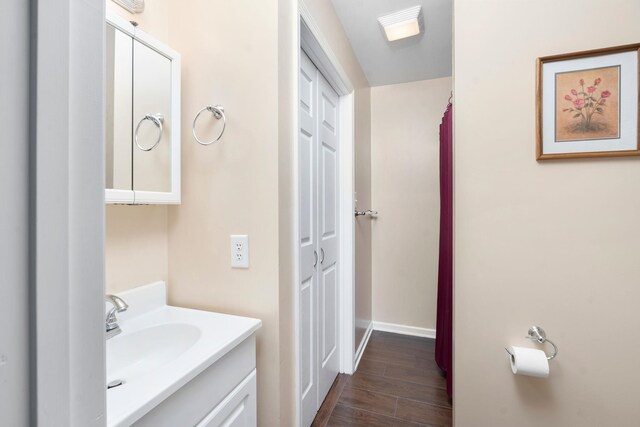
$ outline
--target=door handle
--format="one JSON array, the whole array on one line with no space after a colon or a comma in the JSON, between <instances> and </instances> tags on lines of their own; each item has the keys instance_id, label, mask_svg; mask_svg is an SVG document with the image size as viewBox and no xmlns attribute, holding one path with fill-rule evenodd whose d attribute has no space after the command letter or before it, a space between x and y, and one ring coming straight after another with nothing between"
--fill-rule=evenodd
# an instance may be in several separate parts
<instances>
[{"instance_id":1,"label":"door handle","mask_svg":"<svg viewBox=\"0 0 640 427\"><path fill-rule=\"evenodd\" d=\"M324 249L322 247L321 250L321 257L322 255L320 263L323 264L325 257Z\"/></svg>"},{"instance_id":2,"label":"door handle","mask_svg":"<svg viewBox=\"0 0 640 427\"><path fill-rule=\"evenodd\" d=\"M315 258L314 262L313 267L316 268L318 260L318 255L316 250L314 250L314 258Z\"/></svg>"}]
</instances>

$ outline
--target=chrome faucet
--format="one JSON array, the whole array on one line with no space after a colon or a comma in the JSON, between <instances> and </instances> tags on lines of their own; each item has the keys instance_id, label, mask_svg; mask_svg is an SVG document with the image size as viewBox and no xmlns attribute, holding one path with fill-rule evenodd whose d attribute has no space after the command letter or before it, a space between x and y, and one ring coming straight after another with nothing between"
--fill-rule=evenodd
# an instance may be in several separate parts
<instances>
[{"instance_id":1,"label":"chrome faucet","mask_svg":"<svg viewBox=\"0 0 640 427\"><path fill-rule=\"evenodd\" d=\"M128 309L128 305L125 301L118 297L114 295L105 295L105 301L110 302L113 306L111 310L107 313L106 318L106 339L112 338L114 336L122 332L117 322L116 313L124 312Z\"/></svg>"}]
</instances>

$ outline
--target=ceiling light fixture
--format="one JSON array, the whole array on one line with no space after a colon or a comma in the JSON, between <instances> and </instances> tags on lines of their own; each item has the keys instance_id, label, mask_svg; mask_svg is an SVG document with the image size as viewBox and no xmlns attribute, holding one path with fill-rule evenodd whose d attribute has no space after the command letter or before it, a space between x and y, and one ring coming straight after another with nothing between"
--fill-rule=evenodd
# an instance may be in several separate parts
<instances>
[{"instance_id":1,"label":"ceiling light fixture","mask_svg":"<svg viewBox=\"0 0 640 427\"><path fill-rule=\"evenodd\" d=\"M421 6L416 6L410 8L398 11L378 18L378 20L385 32L388 41L393 41L414 36L420 34L423 26L423 22L421 10Z\"/></svg>"},{"instance_id":2,"label":"ceiling light fixture","mask_svg":"<svg viewBox=\"0 0 640 427\"><path fill-rule=\"evenodd\" d=\"M124 8L131 13L141 13L145 10L145 5L144 0L111 0L115 3Z\"/></svg>"}]
</instances>

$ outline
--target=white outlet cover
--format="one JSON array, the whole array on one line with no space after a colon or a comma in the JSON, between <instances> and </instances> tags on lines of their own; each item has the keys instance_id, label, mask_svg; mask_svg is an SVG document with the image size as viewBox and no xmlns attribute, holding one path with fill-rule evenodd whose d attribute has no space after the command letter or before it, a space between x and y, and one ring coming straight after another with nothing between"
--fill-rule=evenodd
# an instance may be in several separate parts
<instances>
[{"instance_id":1,"label":"white outlet cover","mask_svg":"<svg viewBox=\"0 0 640 427\"><path fill-rule=\"evenodd\" d=\"M249 248L248 235L230 235L230 244L231 266L233 268L249 268Z\"/></svg>"}]
</instances>

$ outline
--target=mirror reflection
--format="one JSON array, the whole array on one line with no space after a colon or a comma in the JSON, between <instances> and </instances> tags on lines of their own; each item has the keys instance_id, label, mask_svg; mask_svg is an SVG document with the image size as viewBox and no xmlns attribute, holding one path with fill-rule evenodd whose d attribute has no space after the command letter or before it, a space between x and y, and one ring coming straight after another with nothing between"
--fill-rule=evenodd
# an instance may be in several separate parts
<instances>
[{"instance_id":1,"label":"mirror reflection","mask_svg":"<svg viewBox=\"0 0 640 427\"><path fill-rule=\"evenodd\" d=\"M154 191L163 192L171 190L171 154L170 150L171 118L171 61L166 57L136 40L133 41L133 114L134 122L138 130L137 135L138 144L133 146L133 188L137 191ZM156 120L144 118L156 116Z\"/></svg>"},{"instance_id":2,"label":"mirror reflection","mask_svg":"<svg viewBox=\"0 0 640 427\"><path fill-rule=\"evenodd\" d=\"M172 192L172 163L171 159L172 145L178 141L172 141L172 59L108 23L106 27L107 69L106 156L106 189L144 192Z\"/></svg>"},{"instance_id":3,"label":"mirror reflection","mask_svg":"<svg viewBox=\"0 0 640 427\"><path fill-rule=\"evenodd\" d=\"M132 148L131 144L132 126L131 118L132 114L132 96L133 84L132 65L133 39L129 36L111 25L106 25L106 78L107 84L106 127L106 189L133 190L132 173Z\"/></svg>"}]
</instances>

